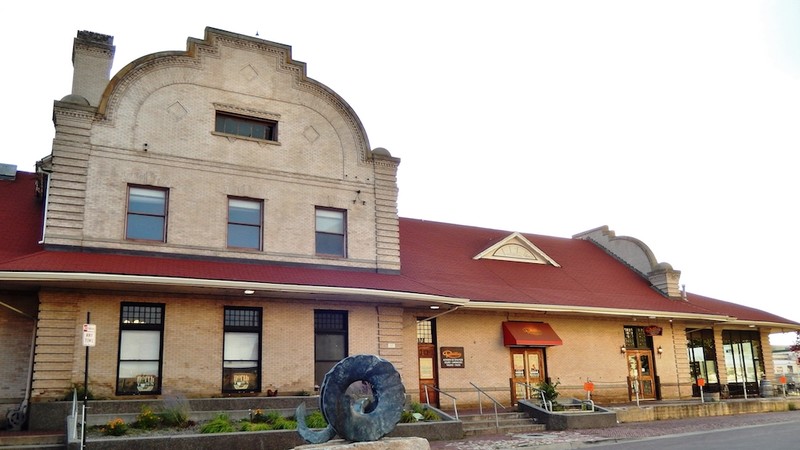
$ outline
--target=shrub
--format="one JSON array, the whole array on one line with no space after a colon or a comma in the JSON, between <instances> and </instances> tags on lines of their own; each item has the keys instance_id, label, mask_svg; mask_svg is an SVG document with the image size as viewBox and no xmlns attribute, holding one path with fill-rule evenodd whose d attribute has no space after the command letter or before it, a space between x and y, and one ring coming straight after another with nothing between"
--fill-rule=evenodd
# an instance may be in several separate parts
<instances>
[{"instance_id":1,"label":"shrub","mask_svg":"<svg viewBox=\"0 0 800 450\"><path fill-rule=\"evenodd\" d=\"M326 428L328 424L323 415L321 411L317 410L306 416L306 424L308 428L321 429Z\"/></svg>"},{"instance_id":2,"label":"shrub","mask_svg":"<svg viewBox=\"0 0 800 450\"><path fill-rule=\"evenodd\" d=\"M61 400L68 401L72 401L74 396L75 391L77 391L77 400L84 400L84 394L88 395L87 396L87 400L94 400L96 399L91 390L85 391L83 384L73 383L72 388L65 393Z\"/></svg>"},{"instance_id":3,"label":"shrub","mask_svg":"<svg viewBox=\"0 0 800 450\"><path fill-rule=\"evenodd\" d=\"M143 406L141 413L137 417L134 426L141 429L152 429L156 428L160 425L162 421L161 417L155 414L149 406Z\"/></svg>"},{"instance_id":4,"label":"shrub","mask_svg":"<svg viewBox=\"0 0 800 450\"><path fill-rule=\"evenodd\" d=\"M265 431L272 430L272 426L267 423L261 423L243 422L240 428L240 431Z\"/></svg>"},{"instance_id":5,"label":"shrub","mask_svg":"<svg viewBox=\"0 0 800 450\"><path fill-rule=\"evenodd\" d=\"M272 423L272 429L277 430L292 430L297 428L297 423L293 420L288 419L283 417Z\"/></svg>"},{"instance_id":6,"label":"shrub","mask_svg":"<svg viewBox=\"0 0 800 450\"><path fill-rule=\"evenodd\" d=\"M201 426L200 431L202 433L221 433L232 432L236 430L226 414L220 414L212 420L205 424Z\"/></svg>"},{"instance_id":7,"label":"shrub","mask_svg":"<svg viewBox=\"0 0 800 450\"><path fill-rule=\"evenodd\" d=\"M408 410L403 410L401 414L401 417L400 422L403 423L412 423L417 421L416 416L415 418L414 414L418 414Z\"/></svg>"},{"instance_id":8,"label":"shrub","mask_svg":"<svg viewBox=\"0 0 800 450\"><path fill-rule=\"evenodd\" d=\"M126 433L128 428L123 419L119 418L115 418L107 423L104 429L104 434L111 436L121 436Z\"/></svg>"},{"instance_id":9,"label":"shrub","mask_svg":"<svg viewBox=\"0 0 800 450\"><path fill-rule=\"evenodd\" d=\"M281 414L275 411L270 411L272 412L268 412L265 416L265 422L272 424L274 424L280 421L285 419Z\"/></svg>"},{"instance_id":10,"label":"shrub","mask_svg":"<svg viewBox=\"0 0 800 450\"><path fill-rule=\"evenodd\" d=\"M560 384L560 380L553 383L545 381L539 384L538 388L544 393L545 399L551 402L555 405L557 403L556 400L559 394L557 388Z\"/></svg>"},{"instance_id":11,"label":"shrub","mask_svg":"<svg viewBox=\"0 0 800 450\"><path fill-rule=\"evenodd\" d=\"M185 427L188 422L188 414L183 408L179 407L173 407L164 410L158 413L158 417L160 418L162 423L166 426L177 427Z\"/></svg>"},{"instance_id":12,"label":"shrub","mask_svg":"<svg viewBox=\"0 0 800 450\"><path fill-rule=\"evenodd\" d=\"M261 409L257 409L250 411L250 422L255 423L263 423L267 422L267 417Z\"/></svg>"},{"instance_id":13,"label":"shrub","mask_svg":"<svg viewBox=\"0 0 800 450\"><path fill-rule=\"evenodd\" d=\"M429 421L440 421L441 417L434 411L428 408L426 408L422 413L424 420Z\"/></svg>"}]
</instances>

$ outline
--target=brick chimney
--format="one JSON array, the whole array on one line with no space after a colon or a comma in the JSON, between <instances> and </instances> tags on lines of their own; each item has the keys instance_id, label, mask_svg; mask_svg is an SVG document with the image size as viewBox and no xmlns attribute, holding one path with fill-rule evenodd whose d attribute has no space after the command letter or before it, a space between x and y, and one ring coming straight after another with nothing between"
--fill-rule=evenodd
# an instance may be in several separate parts
<instances>
[{"instance_id":1,"label":"brick chimney","mask_svg":"<svg viewBox=\"0 0 800 450\"><path fill-rule=\"evenodd\" d=\"M74 71L73 75L72 94L82 97L88 101L91 106L98 107L100 99L109 82L115 49L113 45L113 36L106 35L88 31L78 31L77 36L74 41L72 58Z\"/></svg>"}]
</instances>

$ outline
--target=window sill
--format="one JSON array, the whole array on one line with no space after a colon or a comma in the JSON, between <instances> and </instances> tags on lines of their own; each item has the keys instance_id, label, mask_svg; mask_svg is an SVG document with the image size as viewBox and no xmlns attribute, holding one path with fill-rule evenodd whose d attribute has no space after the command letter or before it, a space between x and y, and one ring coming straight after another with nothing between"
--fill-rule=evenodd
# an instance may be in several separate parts
<instances>
[{"instance_id":1,"label":"window sill","mask_svg":"<svg viewBox=\"0 0 800 450\"><path fill-rule=\"evenodd\" d=\"M242 140L247 141L256 142L260 144L265 144L279 146L282 144L278 141L276 141L261 139L254 138L238 135L218 132L216 131L211 131L212 135L229 139Z\"/></svg>"}]
</instances>

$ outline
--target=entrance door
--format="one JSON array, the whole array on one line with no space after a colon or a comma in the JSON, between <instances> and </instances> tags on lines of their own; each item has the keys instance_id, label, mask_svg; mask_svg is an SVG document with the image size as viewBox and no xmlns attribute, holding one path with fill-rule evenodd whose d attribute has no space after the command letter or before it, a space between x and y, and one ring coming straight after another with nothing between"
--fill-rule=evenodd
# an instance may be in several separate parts
<instances>
[{"instance_id":1,"label":"entrance door","mask_svg":"<svg viewBox=\"0 0 800 450\"><path fill-rule=\"evenodd\" d=\"M431 343L418 343L419 378L420 398L420 403L424 404L429 401L432 406L439 407L439 400L437 391L430 386L437 386L436 367L436 352L435 345ZM426 384L427 386L427 398L426 395Z\"/></svg>"},{"instance_id":2,"label":"entrance door","mask_svg":"<svg viewBox=\"0 0 800 450\"><path fill-rule=\"evenodd\" d=\"M626 350L626 356L629 374L628 379L629 396L632 400L637 398L637 392L639 399L655 399L656 397L654 378L652 363L652 351L647 349Z\"/></svg>"},{"instance_id":3,"label":"entrance door","mask_svg":"<svg viewBox=\"0 0 800 450\"><path fill-rule=\"evenodd\" d=\"M544 365L544 358L543 349L539 348L511 348L511 360L512 370L511 385L512 397L515 401L522 399L536 398L536 394L531 392L528 387L536 387L545 380Z\"/></svg>"}]
</instances>

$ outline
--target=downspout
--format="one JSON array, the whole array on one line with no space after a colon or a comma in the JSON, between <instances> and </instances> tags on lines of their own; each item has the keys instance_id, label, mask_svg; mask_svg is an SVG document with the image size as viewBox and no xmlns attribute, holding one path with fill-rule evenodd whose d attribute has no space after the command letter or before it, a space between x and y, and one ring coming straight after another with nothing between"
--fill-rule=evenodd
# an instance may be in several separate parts
<instances>
[{"instance_id":1,"label":"downspout","mask_svg":"<svg viewBox=\"0 0 800 450\"><path fill-rule=\"evenodd\" d=\"M456 311L461 306L456 306L451 309L442 312L426 318L425 318L420 321L429 321L431 320L450 313Z\"/></svg>"}]
</instances>

